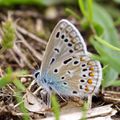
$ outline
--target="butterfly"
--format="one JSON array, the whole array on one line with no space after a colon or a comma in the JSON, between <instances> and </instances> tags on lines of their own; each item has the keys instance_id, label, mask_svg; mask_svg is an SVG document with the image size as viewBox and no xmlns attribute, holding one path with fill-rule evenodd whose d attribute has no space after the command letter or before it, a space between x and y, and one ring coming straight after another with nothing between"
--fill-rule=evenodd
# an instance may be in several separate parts
<instances>
[{"instance_id":1,"label":"butterfly","mask_svg":"<svg viewBox=\"0 0 120 120\"><path fill-rule=\"evenodd\" d=\"M81 35L75 26L67 20L63 19L58 22L51 35L48 43L46 49L45 54L42 61L41 70L37 70L34 74L35 79L37 80L38 84L42 85L50 94L52 90L58 94L58 95L63 96L77 96L81 98L83 98L89 95L91 95L97 92L101 83L102 75L102 68L99 61L93 60L89 57L87 50L86 45Z\"/></svg>"}]
</instances>

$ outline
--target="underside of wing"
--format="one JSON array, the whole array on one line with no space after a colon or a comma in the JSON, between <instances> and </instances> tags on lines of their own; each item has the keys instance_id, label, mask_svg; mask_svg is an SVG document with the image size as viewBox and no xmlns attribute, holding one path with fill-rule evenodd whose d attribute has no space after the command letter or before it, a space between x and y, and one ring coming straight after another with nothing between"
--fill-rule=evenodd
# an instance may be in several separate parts
<instances>
[{"instance_id":1,"label":"underside of wing","mask_svg":"<svg viewBox=\"0 0 120 120\"><path fill-rule=\"evenodd\" d=\"M53 79L56 78L54 82L53 89L59 93L60 94L70 96L77 96L84 97L90 95L88 94L93 94L97 92L101 83L102 76L102 72L100 63L97 61L91 60L88 56L84 55L74 55L70 57L65 57L64 59L57 62L56 64L52 65L51 69L49 69L48 74L48 76L53 75Z\"/></svg>"},{"instance_id":2,"label":"underside of wing","mask_svg":"<svg viewBox=\"0 0 120 120\"><path fill-rule=\"evenodd\" d=\"M45 72L49 69L50 69L51 65L56 63L56 62L62 58L66 57L67 56L71 56L71 54L73 54L77 53L81 55L86 55L87 53L87 51L86 46L82 37L79 32L75 27L76 26L72 25L69 21L65 20L61 20L56 26L53 31L50 37L48 44L46 48L45 54L42 62L41 74Z\"/></svg>"}]
</instances>

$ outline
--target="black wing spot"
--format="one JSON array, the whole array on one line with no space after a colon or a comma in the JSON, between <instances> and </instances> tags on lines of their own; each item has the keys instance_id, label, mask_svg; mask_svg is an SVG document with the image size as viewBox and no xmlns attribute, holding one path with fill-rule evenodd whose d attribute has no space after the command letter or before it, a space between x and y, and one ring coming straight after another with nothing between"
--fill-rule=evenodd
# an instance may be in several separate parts
<instances>
[{"instance_id":1,"label":"black wing spot","mask_svg":"<svg viewBox=\"0 0 120 120\"><path fill-rule=\"evenodd\" d=\"M77 91L73 91L73 94L77 94Z\"/></svg>"},{"instance_id":2,"label":"black wing spot","mask_svg":"<svg viewBox=\"0 0 120 120\"><path fill-rule=\"evenodd\" d=\"M68 41L67 37L64 41L64 42L68 42Z\"/></svg>"},{"instance_id":3,"label":"black wing spot","mask_svg":"<svg viewBox=\"0 0 120 120\"><path fill-rule=\"evenodd\" d=\"M68 74L72 74L70 73L72 72L68 71L67 70Z\"/></svg>"},{"instance_id":4,"label":"black wing spot","mask_svg":"<svg viewBox=\"0 0 120 120\"><path fill-rule=\"evenodd\" d=\"M57 73L58 71L58 69L54 69L54 73Z\"/></svg>"},{"instance_id":5,"label":"black wing spot","mask_svg":"<svg viewBox=\"0 0 120 120\"><path fill-rule=\"evenodd\" d=\"M61 79L64 79L64 77L61 77Z\"/></svg>"},{"instance_id":6,"label":"black wing spot","mask_svg":"<svg viewBox=\"0 0 120 120\"><path fill-rule=\"evenodd\" d=\"M67 85L67 83L65 82L62 84Z\"/></svg>"},{"instance_id":7,"label":"black wing spot","mask_svg":"<svg viewBox=\"0 0 120 120\"><path fill-rule=\"evenodd\" d=\"M73 50L71 49L68 51L71 53L73 53Z\"/></svg>"},{"instance_id":8,"label":"black wing spot","mask_svg":"<svg viewBox=\"0 0 120 120\"><path fill-rule=\"evenodd\" d=\"M34 76L35 76L36 79L40 73L41 72L36 72Z\"/></svg>"},{"instance_id":9,"label":"black wing spot","mask_svg":"<svg viewBox=\"0 0 120 120\"><path fill-rule=\"evenodd\" d=\"M74 63L75 65L79 63L79 61L74 61Z\"/></svg>"},{"instance_id":10,"label":"black wing spot","mask_svg":"<svg viewBox=\"0 0 120 120\"><path fill-rule=\"evenodd\" d=\"M82 64L82 67L85 67L86 65L87 64Z\"/></svg>"},{"instance_id":11,"label":"black wing spot","mask_svg":"<svg viewBox=\"0 0 120 120\"><path fill-rule=\"evenodd\" d=\"M55 57L54 59L53 57L50 63L50 65L55 61Z\"/></svg>"},{"instance_id":12,"label":"black wing spot","mask_svg":"<svg viewBox=\"0 0 120 120\"><path fill-rule=\"evenodd\" d=\"M70 43L68 43L68 46L71 47L73 45Z\"/></svg>"},{"instance_id":13,"label":"black wing spot","mask_svg":"<svg viewBox=\"0 0 120 120\"><path fill-rule=\"evenodd\" d=\"M73 58L70 58L66 60L62 63L66 64L69 63L72 59Z\"/></svg>"},{"instance_id":14,"label":"black wing spot","mask_svg":"<svg viewBox=\"0 0 120 120\"><path fill-rule=\"evenodd\" d=\"M80 89L83 89L82 85L80 85Z\"/></svg>"},{"instance_id":15,"label":"black wing spot","mask_svg":"<svg viewBox=\"0 0 120 120\"><path fill-rule=\"evenodd\" d=\"M61 32L57 32L56 37L57 39L59 37L60 33Z\"/></svg>"},{"instance_id":16,"label":"black wing spot","mask_svg":"<svg viewBox=\"0 0 120 120\"><path fill-rule=\"evenodd\" d=\"M47 82L45 78L44 81L45 84Z\"/></svg>"},{"instance_id":17,"label":"black wing spot","mask_svg":"<svg viewBox=\"0 0 120 120\"><path fill-rule=\"evenodd\" d=\"M61 35L61 38L64 39L65 35Z\"/></svg>"},{"instance_id":18,"label":"black wing spot","mask_svg":"<svg viewBox=\"0 0 120 120\"><path fill-rule=\"evenodd\" d=\"M59 53L59 49L57 48L54 49L54 50Z\"/></svg>"},{"instance_id":19,"label":"black wing spot","mask_svg":"<svg viewBox=\"0 0 120 120\"><path fill-rule=\"evenodd\" d=\"M52 89L49 85L49 90L53 91L52 90Z\"/></svg>"},{"instance_id":20,"label":"black wing spot","mask_svg":"<svg viewBox=\"0 0 120 120\"><path fill-rule=\"evenodd\" d=\"M87 69L83 69L83 71L87 71Z\"/></svg>"},{"instance_id":21,"label":"black wing spot","mask_svg":"<svg viewBox=\"0 0 120 120\"><path fill-rule=\"evenodd\" d=\"M80 82L85 82L85 80L81 79Z\"/></svg>"},{"instance_id":22,"label":"black wing spot","mask_svg":"<svg viewBox=\"0 0 120 120\"><path fill-rule=\"evenodd\" d=\"M84 75L83 73L83 77L86 77L85 73Z\"/></svg>"}]
</instances>

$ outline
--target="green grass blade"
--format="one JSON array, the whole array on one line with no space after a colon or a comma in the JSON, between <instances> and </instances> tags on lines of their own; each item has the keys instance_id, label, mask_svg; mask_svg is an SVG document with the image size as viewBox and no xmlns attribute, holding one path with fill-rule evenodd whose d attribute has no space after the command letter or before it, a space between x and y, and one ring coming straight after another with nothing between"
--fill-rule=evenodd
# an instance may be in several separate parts
<instances>
[{"instance_id":1,"label":"green grass blade","mask_svg":"<svg viewBox=\"0 0 120 120\"><path fill-rule=\"evenodd\" d=\"M59 120L60 116L60 108L58 107L60 107L58 102L57 101L55 94L54 96L53 94L51 98L52 104L52 109L54 113L55 117L56 120Z\"/></svg>"},{"instance_id":2,"label":"green grass blade","mask_svg":"<svg viewBox=\"0 0 120 120\"><path fill-rule=\"evenodd\" d=\"M83 0L78 0L78 3L81 11L83 15L83 16L87 18L88 16L88 15L85 9Z\"/></svg>"},{"instance_id":3,"label":"green grass blade","mask_svg":"<svg viewBox=\"0 0 120 120\"><path fill-rule=\"evenodd\" d=\"M15 92L17 93L15 94L17 102L20 103L19 106L20 111L23 113L23 117L22 115L23 120L30 120L30 118L28 110L25 108L24 103L22 99L23 95L19 92ZM19 91L18 89L17 91Z\"/></svg>"},{"instance_id":4,"label":"green grass blade","mask_svg":"<svg viewBox=\"0 0 120 120\"><path fill-rule=\"evenodd\" d=\"M76 19L81 20L80 16L79 16L72 10L68 8L66 8L65 11L76 18Z\"/></svg>"},{"instance_id":5,"label":"green grass blade","mask_svg":"<svg viewBox=\"0 0 120 120\"><path fill-rule=\"evenodd\" d=\"M17 79L16 79L12 81L17 88L18 89L22 91L25 91L26 90L25 86L21 83L21 81Z\"/></svg>"},{"instance_id":6,"label":"green grass blade","mask_svg":"<svg viewBox=\"0 0 120 120\"><path fill-rule=\"evenodd\" d=\"M92 23L93 19L93 0L87 0L88 2L88 13L89 11L88 15L90 23Z\"/></svg>"},{"instance_id":7,"label":"green grass blade","mask_svg":"<svg viewBox=\"0 0 120 120\"><path fill-rule=\"evenodd\" d=\"M120 48L116 47L112 45L107 42L105 41L107 40L104 40L101 38L97 36L95 36L95 39L99 42L107 47L113 49L111 50L119 51L120 53Z\"/></svg>"},{"instance_id":8,"label":"green grass blade","mask_svg":"<svg viewBox=\"0 0 120 120\"><path fill-rule=\"evenodd\" d=\"M111 84L111 86L119 87L120 85L120 80L116 80L117 81L113 81Z\"/></svg>"}]
</instances>

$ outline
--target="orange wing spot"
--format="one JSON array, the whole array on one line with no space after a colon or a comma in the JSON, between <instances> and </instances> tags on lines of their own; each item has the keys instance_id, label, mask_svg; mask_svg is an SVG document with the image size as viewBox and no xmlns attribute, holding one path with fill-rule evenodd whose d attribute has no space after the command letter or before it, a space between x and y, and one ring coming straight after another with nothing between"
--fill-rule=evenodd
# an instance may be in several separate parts
<instances>
[{"instance_id":1,"label":"orange wing spot","mask_svg":"<svg viewBox=\"0 0 120 120\"><path fill-rule=\"evenodd\" d=\"M92 82L92 79L88 79L87 83L88 82L90 84L92 84L93 80Z\"/></svg>"},{"instance_id":2,"label":"orange wing spot","mask_svg":"<svg viewBox=\"0 0 120 120\"><path fill-rule=\"evenodd\" d=\"M89 70L93 71L94 69L94 67L90 67Z\"/></svg>"},{"instance_id":3,"label":"orange wing spot","mask_svg":"<svg viewBox=\"0 0 120 120\"><path fill-rule=\"evenodd\" d=\"M93 74L95 73L91 72L88 74L92 77L95 75Z\"/></svg>"},{"instance_id":4,"label":"orange wing spot","mask_svg":"<svg viewBox=\"0 0 120 120\"><path fill-rule=\"evenodd\" d=\"M85 88L85 92L86 90L88 93L89 89L87 85Z\"/></svg>"},{"instance_id":5,"label":"orange wing spot","mask_svg":"<svg viewBox=\"0 0 120 120\"><path fill-rule=\"evenodd\" d=\"M91 61L88 61L87 65L93 65Z\"/></svg>"},{"instance_id":6,"label":"orange wing spot","mask_svg":"<svg viewBox=\"0 0 120 120\"><path fill-rule=\"evenodd\" d=\"M84 58L82 57L81 56L80 61L84 61Z\"/></svg>"}]
</instances>

